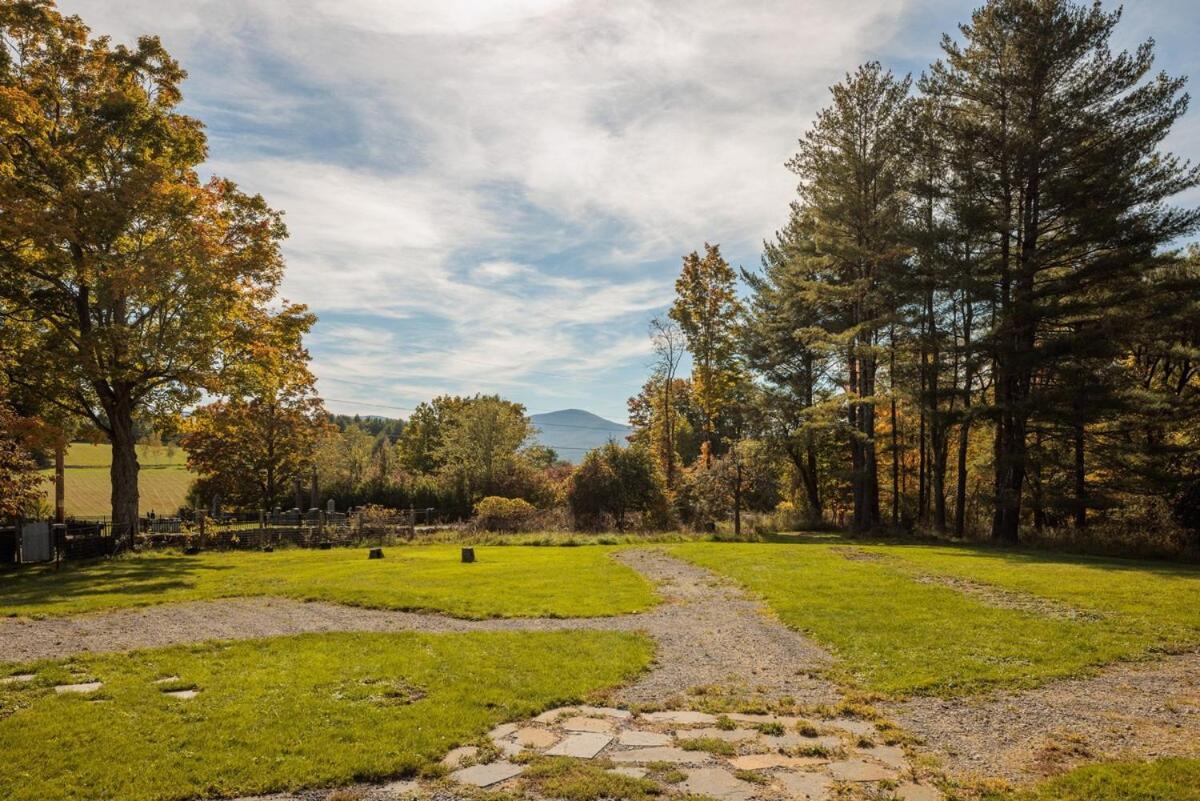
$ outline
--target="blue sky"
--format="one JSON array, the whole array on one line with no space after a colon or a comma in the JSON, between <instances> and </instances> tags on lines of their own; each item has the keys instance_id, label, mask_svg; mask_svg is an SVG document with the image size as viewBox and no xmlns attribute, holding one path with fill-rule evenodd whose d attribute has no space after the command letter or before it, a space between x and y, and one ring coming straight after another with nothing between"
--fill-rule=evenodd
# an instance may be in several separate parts
<instances>
[{"instance_id":1,"label":"blue sky","mask_svg":"<svg viewBox=\"0 0 1200 801\"><path fill-rule=\"evenodd\" d=\"M435 393L495 392L524 403L534 413L575 406L624 421L626 398L641 386L650 358L646 324L669 304L681 254L716 241L735 265L757 266L760 242L785 220L795 181L783 165L834 81L863 61L876 58L899 73L920 71L936 54L940 34L967 17L974 3L907 0L695 0L675 2L536 0L61 0L60 6L120 41L155 32L189 72L185 108L207 124L211 155L205 171L230 177L286 212L290 233L285 297L308 304L321 318L308 341L321 391L333 411L398 416ZM1130 0L1118 37L1124 47L1152 35L1159 44L1159 68L1200 79L1200 12L1192 0ZM1168 143L1175 152L1200 161L1200 107L1189 115ZM1180 200L1200 204L1200 192Z\"/></svg>"}]
</instances>

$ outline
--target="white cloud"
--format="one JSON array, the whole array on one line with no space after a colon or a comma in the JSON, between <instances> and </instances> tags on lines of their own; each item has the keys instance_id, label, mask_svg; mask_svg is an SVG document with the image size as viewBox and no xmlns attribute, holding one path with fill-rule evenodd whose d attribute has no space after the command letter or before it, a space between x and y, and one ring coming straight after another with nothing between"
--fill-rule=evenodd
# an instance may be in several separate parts
<instances>
[{"instance_id":1,"label":"white cloud","mask_svg":"<svg viewBox=\"0 0 1200 801\"><path fill-rule=\"evenodd\" d=\"M913 30L912 42L895 40L908 17L949 27L968 11L944 0L469 0L61 0L98 30L128 41L143 32L159 33L192 74L184 93L213 127L213 167L286 211L291 235L285 293L327 316L312 335L319 373L351 380L362 372L377 377L380 392L506 388L535 398L578 385L561 379L645 361L644 318L668 301L679 255L708 241L721 243L727 253L750 253L785 218L795 179L783 166L833 82L867 58L923 60L935 54L938 30ZM637 388L594 386L610 409ZM333 324L360 315L357 331Z\"/></svg>"}]
</instances>

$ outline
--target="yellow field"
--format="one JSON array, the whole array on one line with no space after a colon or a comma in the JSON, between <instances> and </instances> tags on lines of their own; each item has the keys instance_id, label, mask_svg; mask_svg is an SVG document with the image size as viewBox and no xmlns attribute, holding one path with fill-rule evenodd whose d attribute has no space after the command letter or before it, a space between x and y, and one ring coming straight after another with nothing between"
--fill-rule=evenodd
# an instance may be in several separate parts
<instances>
[{"instance_id":1,"label":"yellow field","mask_svg":"<svg viewBox=\"0 0 1200 801\"><path fill-rule=\"evenodd\" d=\"M186 455L180 447L138 445L138 460L142 467L139 477L139 505L141 513L145 514L152 511L159 515L173 515L184 502L194 477L186 468ZM111 463L111 450L109 446L74 442L69 448L66 456L65 489L67 515L84 516L106 516L111 514L111 488L108 469ZM52 507L54 499L53 470L41 471L48 480L45 485L47 503Z\"/></svg>"}]
</instances>

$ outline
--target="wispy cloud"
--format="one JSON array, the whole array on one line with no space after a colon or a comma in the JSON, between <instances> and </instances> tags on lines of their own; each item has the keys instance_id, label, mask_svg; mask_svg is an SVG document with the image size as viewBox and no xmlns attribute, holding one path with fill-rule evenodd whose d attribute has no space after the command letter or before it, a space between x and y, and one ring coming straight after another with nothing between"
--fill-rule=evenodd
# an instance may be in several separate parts
<instances>
[{"instance_id":1,"label":"wispy cloud","mask_svg":"<svg viewBox=\"0 0 1200 801\"><path fill-rule=\"evenodd\" d=\"M736 260L755 262L759 242L784 220L795 180L782 166L833 82L865 58L894 59L899 70L917 69L935 55L938 35L969 11L951 0L612 0L440 0L62 0L62 6L120 40L157 32L190 72L187 108L209 124L213 171L230 176L286 211L290 235L285 293L322 315L310 343L326 395L366 403L409 405L435 391L501 391L539 410L569 403L618 418L644 375L646 320L668 303L680 255L711 240ZM1162 31L1164 18L1195 18L1179 0L1147 0L1131 10L1130 30L1180 38L1164 67L1194 69L1186 25ZM1194 125L1172 140L1177 149L1200 151L1200 137Z\"/></svg>"}]
</instances>

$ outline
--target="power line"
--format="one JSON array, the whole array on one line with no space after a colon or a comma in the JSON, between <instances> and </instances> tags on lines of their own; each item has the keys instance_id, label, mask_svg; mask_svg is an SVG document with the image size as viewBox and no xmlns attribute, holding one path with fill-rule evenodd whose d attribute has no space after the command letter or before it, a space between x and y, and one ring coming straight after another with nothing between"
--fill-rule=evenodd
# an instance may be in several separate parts
<instances>
[{"instance_id":1,"label":"power line","mask_svg":"<svg viewBox=\"0 0 1200 801\"><path fill-rule=\"evenodd\" d=\"M541 427L557 427L577 429L603 431L611 433L624 433L630 429L614 423L619 427L615 428L596 426L589 426L572 424L535 422L534 425Z\"/></svg>"}]
</instances>

